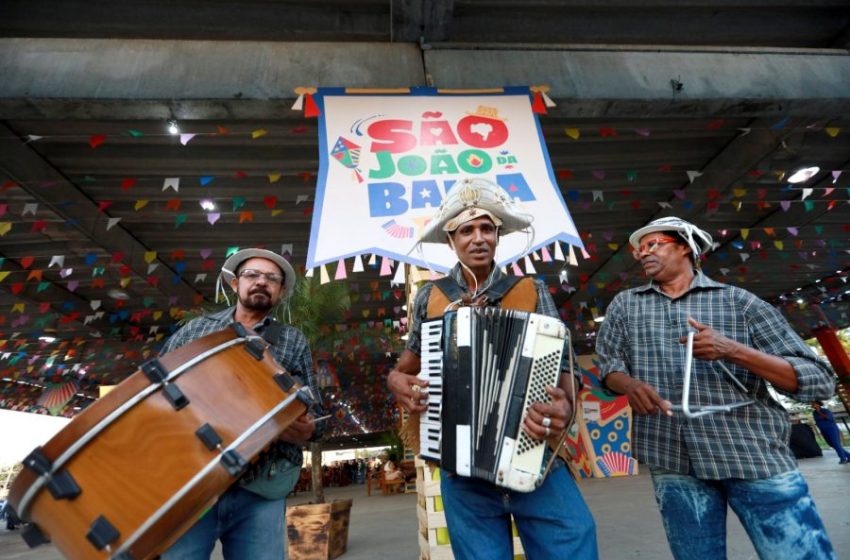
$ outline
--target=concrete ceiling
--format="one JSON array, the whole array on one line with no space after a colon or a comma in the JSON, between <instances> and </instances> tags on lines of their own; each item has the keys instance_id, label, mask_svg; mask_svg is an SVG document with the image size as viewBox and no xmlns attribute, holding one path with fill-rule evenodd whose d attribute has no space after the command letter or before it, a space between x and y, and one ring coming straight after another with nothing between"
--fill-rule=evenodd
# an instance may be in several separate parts
<instances>
[{"instance_id":1,"label":"concrete ceiling","mask_svg":"<svg viewBox=\"0 0 850 560\"><path fill-rule=\"evenodd\" d=\"M850 199L850 9L839 1L665 2L497 1L207 2L181 0L126 3L64 1L2 2L0 16L0 224L11 224L0 238L0 313L0 362L7 407L37 398L45 381L65 379L73 364L85 370L82 392L122 379L169 333L181 312L213 299L214 279L228 248L261 244L276 250L291 243L295 267L304 267L318 164L317 123L290 109L298 86L483 88L547 83L558 106L540 119L559 186L590 253L559 282L564 262L535 262L537 274L549 284L582 353L591 351L597 324L593 320L619 290L643 280L625 245L630 232L654 218L675 213L707 228L721 245L703 266L710 276L742 286L778 304L803 335L819 324L847 327ZM346 323L376 330L402 317L403 298L376 269L350 274L354 305ZM822 170L805 185L790 186L784 179L794 170L812 164ZM168 118L177 118L183 132L198 134L186 146L164 129ZM212 226L199 200L214 199L222 216ZM166 178L180 177L180 191L162 189ZM130 296L122 302L108 295L114 289ZM50 344L37 339L47 333L60 338Z\"/></svg>"}]
</instances>

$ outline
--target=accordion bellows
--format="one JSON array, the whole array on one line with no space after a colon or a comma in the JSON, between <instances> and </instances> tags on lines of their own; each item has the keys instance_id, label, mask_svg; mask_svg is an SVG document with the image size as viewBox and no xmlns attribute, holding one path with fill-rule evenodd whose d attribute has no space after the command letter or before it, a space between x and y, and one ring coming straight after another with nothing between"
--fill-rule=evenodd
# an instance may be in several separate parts
<instances>
[{"instance_id":1,"label":"accordion bellows","mask_svg":"<svg viewBox=\"0 0 850 560\"><path fill-rule=\"evenodd\" d=\"M550 398L545 389L546 385L557 386L567 330L558 319L538 314L492 307L482 308L463 307L437 320L422 322L421 378L429 381L428 410L419 417L420 454L423 459L438 462L443 470L488 481L496 485L523 492L531 492L543 482L546 442L529 438L521 427L528 408L535 402L547 402Z\"/></svg>"}]
</instances>

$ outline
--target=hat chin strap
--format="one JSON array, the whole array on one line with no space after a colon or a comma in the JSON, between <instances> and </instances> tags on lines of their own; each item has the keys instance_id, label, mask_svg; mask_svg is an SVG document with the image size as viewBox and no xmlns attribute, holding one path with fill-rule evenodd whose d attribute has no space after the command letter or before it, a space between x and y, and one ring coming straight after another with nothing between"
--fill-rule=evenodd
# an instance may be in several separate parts
<instances>
[{"instance_id":1,"label":"hat chin strap","mask_svg":"<svg viewBox=\"0 0 850 560\"><path fill-rule=\"evenodd\" d=\"M475 300L480 294L485 292L489 288L492 283L493 278L492 275L489 276L488 281L479 291L479 287L477 277L470 268L458 257L458 262L460 266L468 272L473 279L474 285L475 286L471 296L471 300ZM457 250L451 235L447 234L449 244L453 252L457 255ZM446 310L461 302L463 300L457 300L450 303ZM498 243L498 234L497 236L497 245Z\"/></svg>"},{"instance_id":2,"label":"hat chin strap","mask_svg":"<svg viewBox=\"0 0 850 560\"><path fill-rule=\"evenodd\" d=\"M215 302L218 303L219 301L219 296L223 297L229 307L231 304L229 299L224 288L223 273L229 273L235 277L234 273L228 269L222 267L221 271L218 277L216 282L215 295Z\"/></svg>"}]
</instances>

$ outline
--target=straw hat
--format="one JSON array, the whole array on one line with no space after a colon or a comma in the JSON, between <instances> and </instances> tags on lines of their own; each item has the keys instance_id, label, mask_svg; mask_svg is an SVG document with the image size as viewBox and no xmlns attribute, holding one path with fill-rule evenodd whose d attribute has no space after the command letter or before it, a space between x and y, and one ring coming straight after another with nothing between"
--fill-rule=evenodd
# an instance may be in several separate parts
<instances>
[{"instance_id":1,"label":"straw hat","mask_svg":"<svg viewBox=\"0 0 850 560\"><path fill-rule=\"evenodd\" d=\"M488 180L480 178L465 178L457 182L451 189L434 216L424 229L420 237L420 242L443 243L449 233L465 222L482 216L489 216L498 227L500 235L529 230L534 217L521 211L500 186Z\"/></svg>"},{"instance_id":2,"label":"straw hat","mask_svg":"<svg viewBox=\"0 0 850 560\"><path fill-rule=\"evenodd\" d=\"M220 277L229 285L234 278L237 270L242 263L252 258L262 258L271 261L280 268L284 276L284 299L288 298L292 292L296 279L295 271L291 265L285 258L278 254L264 249L253 248L249 248L238 251L229 257L228 257L221 269Z\"/></svg>"}]
</instances>

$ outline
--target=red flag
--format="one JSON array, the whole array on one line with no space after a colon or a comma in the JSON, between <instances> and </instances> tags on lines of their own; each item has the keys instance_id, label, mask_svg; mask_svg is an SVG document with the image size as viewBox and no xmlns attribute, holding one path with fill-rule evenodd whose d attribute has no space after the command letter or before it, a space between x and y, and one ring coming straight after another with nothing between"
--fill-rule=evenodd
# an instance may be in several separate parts
<instances>
[{"instance_id":1,"label":"red flag","mask_svg":"<svg viewBox=\"0 0 850 560\"><path fill-rule=\"evenodd\" d=\"M534 114L547 114L547 110L544 102L542 96L541 92L537 91L533 95L532 109Z\"/></svg>"},{"instance_id":2,"label":"red flag","mask_svg":"<svg viewBox=\"0 0 850 560\"><path fill-rule=\"evenodd\" d=\"M319 109L313 98L313 95L309 93L305 95L304 104L304 116L308 118L314 117L318 117L320 113Z\"/></svg>"}]
</instances>

